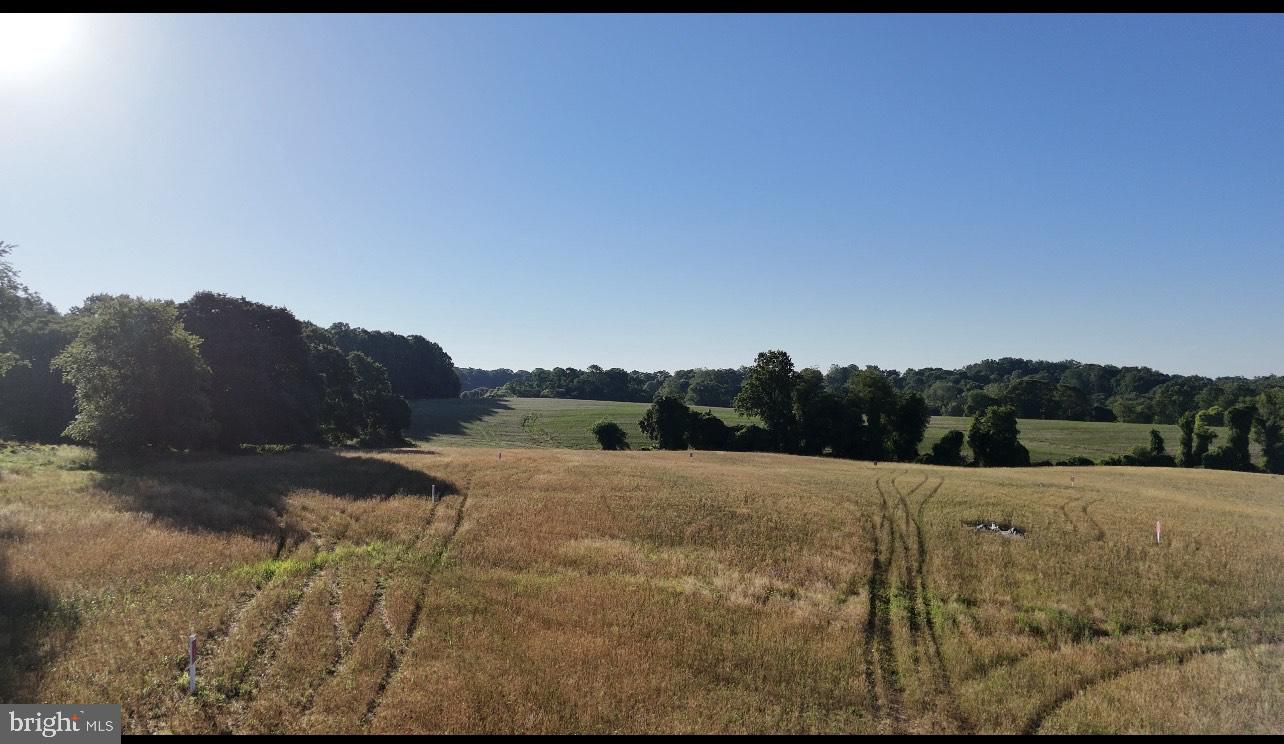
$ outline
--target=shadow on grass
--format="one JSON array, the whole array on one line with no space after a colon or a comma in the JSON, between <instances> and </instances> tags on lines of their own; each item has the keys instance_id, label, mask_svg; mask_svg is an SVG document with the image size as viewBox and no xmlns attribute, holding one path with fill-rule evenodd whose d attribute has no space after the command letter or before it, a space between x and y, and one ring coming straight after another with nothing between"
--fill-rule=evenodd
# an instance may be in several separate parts
<instances>
[{"instance_id":1,"label":"shadow on grass","mask_svg":"<svg viewBox=\"0 0 1284 744\"><path fill-rule=\"evenodd\" d=\"M460 399L420 400L412 401L412 423L405 433L412 439L430 439L435 436L465 434L465 425L488 417L501 410L513 410L507 399L497 398L484 398L482 399Z\"/></svg>"},{"instance_id":2,"label":"shadow on grass","mask_svg":"<svg viewBox=\"0 0 1284 744\"><path fill-rule=\"evenodd\" d=\"M69 642L79 622L75 613L58 604L55 597L36 582L12 573L4 548L6 542L22 540L21 532L9 529L0 543L0 703L36 702L41 679L53 660Z\"/></svg>"},{"instance_id":3,"label":"shadow on grass","mask_svg":"<svg viewBox=\"0 0 1284 744\"><path fill-rule=\"evenodd\" d=\"M180 529L248 534L256 536L279 535L282 542L295 539L297 530L283 523L286 497L293 492L307 490L345 499L381 499L396 495L429 498L434 488L438 497L458 492L453 482L382 458L325 450L316 450L281 454L224 456L207 454L100 459L94 485L121 500L127 508L149 514Z\"/></svg>"}]
</instances>

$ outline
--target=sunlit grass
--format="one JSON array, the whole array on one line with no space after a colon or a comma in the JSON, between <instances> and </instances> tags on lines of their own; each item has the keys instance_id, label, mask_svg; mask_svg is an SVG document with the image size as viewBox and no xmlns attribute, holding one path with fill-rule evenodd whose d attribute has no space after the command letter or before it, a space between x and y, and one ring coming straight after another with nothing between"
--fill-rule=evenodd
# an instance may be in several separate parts
<instances>
[{"instance_id":1,"label":"sunlit grass","mask_svg":"<svg viewBox=\"0 0 1284 744\"><path fill-rule=\"evenodd\" d=\"M0 662L0 690L17 702L120 702L127 732L578 732L1279 731L1284 725L1279 672L1284 623L1284 477L1210 471L1130 468L963 469L756 454L631 452L477 448L156 459L111 466L80 447L0 447L0 608L7 653ZM1014 522L1030 531L1024 540L971 532L963 523L982 519ZM198 695L185 695L186 635L199 638ZM1154 521L1164 521L1164 542L1155 544Z\"/></svg>"}]
</instances>

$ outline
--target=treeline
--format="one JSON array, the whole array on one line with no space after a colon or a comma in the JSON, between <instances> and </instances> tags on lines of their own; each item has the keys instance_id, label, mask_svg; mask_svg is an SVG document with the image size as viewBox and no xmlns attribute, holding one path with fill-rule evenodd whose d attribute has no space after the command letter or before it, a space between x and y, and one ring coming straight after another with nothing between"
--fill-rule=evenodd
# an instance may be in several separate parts
<instances>
[{"instance_id":1,"label":"treeline","mask_svg":"<svg viewBox=\"0 0 1284 744\"><path fill-rule=\"evenodd\" d=\"M604 369L596 365L591 365L585 370L558 367L551 370L540 368L530 371L519 371L499 387L471 391L468 397L534 397L637 402L646 402L654 399L668 373L629 372L619 368Z\"/></svg>"},{"instance_id":2,"label":"treeline","mask_svg":"<svg viewBox=\"0 0 1284 744\"><path fill-rule=\"evenodd\" d=\"M591 365L586 369L562 368L513 371L508 369L485 370L472 368L457 368L465 398L495 397L554 398L632 402L649 402L664 397L675 397L690 405L729 407L742 385L746 369L698 369L650 372L628 371L621 368L604 369L597 365Z\"/></svg>"},{"instance_id":3,"label":"treeline","mask_svg":"<svg viewBox=\"0 0 1284 744\"><path fill-rule=\"evenodd\" d=\"M455 397L460 387L450 357L437 345L419 336L403 336L336 324L327 329L296 319L288 309L203 291L183 303L97 294L63 315L20 282L7 258L12 247L0 242L0 436L37 441L77 440L109 448L171 447L236 449L244 445L338 444L355 441L371 446L400 443L411 414L401 391L417 396Z\"/></svg>"},{"instance_id":4,"label":"treeline","mask_svg":"<svg viewBox=\"0 0 1284 744\"><path fill-rule=\"evenodd\" d=\"M1027 448L1019 442L1018 409L999 402L976 412L968 431L950 430L927 453L919 454L919 447L932 414L922 394L896 390L888 375L874 367L845 371L841 388L832 388L832 378L814 369L796 370L789 355L781 350L759 353L732 402L737 412L758 417L764 425L729 425L711 412L696 412L678 395L660 395L639 422L639 428L660 449L763 451L872 460L914 461L927 464L1017 467L1036 465L1094 465L1092 460L1080 457L1057 462L1032 463ZM1179 424L1183 433L1179 457L1168 454L1160 432L1151 430L1150 443L1122 456L1104 459L1102 465L1176 466L1284 473L1284 389L1272 389L1232 406L1223 416L1220 408L1182 415ZM627 437L617 423L601 421L591 429L604 449L627 449ZM1262 446L1264 468L1252 464L1249 449L1250 434ZM1210 448L1217 436L1212 427L1226 425L1230 430L1226 446ZM970 460L961 452L965 441L972 454Z\"/></svg>"},{"instance_id":5,"label":"treeline","mask_svg":"<svg viewBox=\"0 0 1284 744\"><path fill-rule=\"evenodd\" d=\"M758 354L732 402L737 411L758 417L764 424L729 426L711 412L695 413L677 395L663 395L651 405L638 426L660 449L701 449L778 452L811 455L827 454L839 457L870 460L914 460L931 415L921 395L896 391L886 376L872 368L857 372L840 391L829 390L821 373L814 369L796 370L788 353L774 350Z\"/></svg>"},{"instance_id":6,"label":"treeline","mask_svg":"<svg viewBox=\"0 0 1284 744\"><path fill-rule=\"evenodd\" d=\"M1157 430L1150 430L1150 446L1138 446L1128 453L1103 460L1103 465L1174 466L1284 474L1284 389L1272 389L1224 410L1217 406L1208 409L1183 414L1177 422L1181 433L1179 449L1177 456L1168 453L1164 439ZM1262 449L1263 463L1261 469L1251 461L1250 439L1255 440ZM1219 435L1212 428L1223 426L1229 430L1226 443L1214 449L1213 444Z\"/></svg>"},{"instance_id":7,"label":"treeline","mask_svg":"<svg viewBox=\"0 0 1284 744\"><path fill-rule=\"evenodd\" d=\"M650 402L663 397L675 397L690 405L729 407L743 382L747 369L696 369L652 372L628 371L621 368L604 369L597 365L590 365L587 369L563 368L525 370L456 368L464 391L460 396L466 398L501 397L554 398L632 402Z\"/></svg>"},{"instance_id":8,"label":"treeline","mask_svg":"<svg viewBox=\"0 0 1284 744\"><path fill-rule=\"evenodd\" d=\"M456 367L455 371L461 387L461 396L472 393L468 397L479 397L474 391L481 391L486 392L498 388L515 379L520 374L528 374L524 372L519 372L504 368L489 370L465 367Z\"/></svg>"},{"instance_id":9,"label":"treeline","mask_svg":"<svg viewBox=\"0 0 1284 744\"><path fill-rule=\"evenodd\" d=\"M1021 418L1056 419L1137 423L1174 424L1186 413L1211 408L1225 409L1243 403L1268 390L1284 388L1284 377L1276 375L1253 378L1168 375L1150 368L1080 363L1072 360L1052 362L1005 358L985 361L956 370L933 368L890 373L899 389L920 391L936 414L946 415L974 415L993 405L1011 405Z\"/></svg>"},{"instance_id":10,"label":"treeline","mask_svg":"<svg viewBox=\"0 0 1284 744\"><path fill-rule=\"evenodd\" d=\"M996 405L1010 405L1020 418L1139 423L1175 424L1183 414L1207 409L1222 411L1272 389L1284 388L1284 376L1210 378L1164 374L1150 368L1004 358L979 362L954 371L938 368L910 369L904 372L852 365L833 365L822 375L826 391L840 393L855 374L870 368L884 375L898 393L921 393L932 415L975 416ZM462 379L466 397L542 397L647 402L673 396L689 406L731 406L749 371L748 367L647 372L604 369L594 364L584 371L573 368L538 369L527 371L469 369Z\"/></svg>"},{"instance_id":11,"label":"treeline","mask_svg":"<svg viewBox=\"0 0 1284 744\"><path fill-rule=\"evenodd\" d=\"M438 398L457 398L462 391L461 381L455 370L450 356L437 344L419 335L406 336L386 331L371 331L361 328L354 328L345 323L334 323L328 329L334 342L344 353L359 352L364 353L385 367L391 380L393 392L407 399Z\"/></svg>"}]
</instances>

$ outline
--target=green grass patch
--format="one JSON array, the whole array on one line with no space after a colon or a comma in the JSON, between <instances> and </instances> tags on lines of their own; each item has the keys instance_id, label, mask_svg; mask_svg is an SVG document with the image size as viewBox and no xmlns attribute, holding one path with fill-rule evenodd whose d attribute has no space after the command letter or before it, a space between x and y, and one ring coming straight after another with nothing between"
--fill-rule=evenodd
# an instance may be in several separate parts
<instances>
[{"instance_id":1,"label":"green grass patch","mask_svg":"<svg viewBox=\"0 0 1284 744\"><path fill-rule=\"evenodd\" d=\"M377 564L383 561L395 548L382 541L376 541L360 546L343 545L331 551L324 551L307 560L293 559L270 559L238 567L232 570L235 575L251 577L260 585L269 582L278 576L307 572L330 565L343 562L359 556L368 556L373 558Z\"/></svg>"},{"instance_id":2,"label":"green grass patch","mask_svg":"<svg viewBox=\"0 0 1284 744\"><path fill-rule=\"evenodd\" d=\"M615 421L626 431L631 449L653 446L637 425L650 404L621 402L536 398L412 400L413 422L408 436L426 445L471 447L600 449L589 429L599 420ZM1180 431L1176 425L1114 423L1021 419L1019 423L1021 441L1030 451L1031 461L1058 461L1079 455L1096 461L1130 451L1133 447L1149 444L1149 430L1159 429L1171 454L1179 451ZM924 454L952 428L966 433L973 419L967 417L935 416L931 421L919 449ZM745 416L730 408L694 407L698 411L710 410L730 425L760 423L756 418ZM1214 446L1225 443L1227 430L1218 428L1219 437ZM1254 456L1260 460L1259 448L1253 444Z\"/></svg>"},{"instance_id":3,"label":"green grass patch","mask_svg":"<svg viewBox=\"0 0 1284 744\"><path fill-rule=\"evenodd\" d=\"M614 421L625 430L631 449L654 446L637 425L650 405L645 403L532 398L412 400L413 421L407 436L426 445L472 447L600 449L590 430L600 420ZM730 425L756 423L758 419L744 416L729 408L693 407L698 411L711 411Z\"/></svg>"}]
</instances>

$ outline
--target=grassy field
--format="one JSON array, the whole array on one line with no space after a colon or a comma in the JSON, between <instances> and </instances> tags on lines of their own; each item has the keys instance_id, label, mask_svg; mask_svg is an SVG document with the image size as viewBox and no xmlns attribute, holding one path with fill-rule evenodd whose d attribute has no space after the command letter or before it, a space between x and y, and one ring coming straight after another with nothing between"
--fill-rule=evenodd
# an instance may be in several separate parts
<instances>
[{"instance_id":1,"label":"grassy field","mask_svg":"<svg viewBox=\"0 0 1284 744\"><path fill-rule=\"evenodd\" d=\"M613 420L626 430L633 449L652 446L636 425L649 405L638 403L529 398L466 400L455 399L411 401L414 419L409 436L429 446L546 447L597 449L597 443L587 429L600 419ZM1032 461L1056 461L1084 455L1095 460L1127 452L1137 445L1149 445L1149 432L1153 427L1161 432L1170 452L1176 453L1181 433L1176 425L1160 425L1033 420L1020 420L1021 441L1030 450ZM950 428L967 432L971 418L934 416L919 450L926 453ZM729 424L756 423L756 418L742 416L729 408L697 408L712 411ZM1226 429L1216 429L1220 437L1215 444L1225 443ZM1254 456L1260 460L1259 449L1254 445Z\"/></svg>"},{"instance_id":2,"label":"grassy field","mask_svg":"<svg viewBox=\"0 0 1284 744\"><path fill-rule=\"evenodd\" d=\"M1119 468L962 469L759 454L577 451L438 447L102 462L80 447L0 447L0 699L10 702L120 702L127 732L1091 732L1275 732L1284 726L1284 477L1198 470ZM964 523L984 519L1012 522L1029 530L1024 540L972 532ZM185 695L185 638L199 636L198 693ZM1154 543L1154 520L1163 519L1164 541Z\"/></svg>"},{"instance_id":3,"label":"grassy field","mask_svg":"<svg viewBox=\"0 0 1284 744\"><path fill-rule=\"evenodd\" d=\"M1020 419L1020 441L1029 449L1032 461L1057 461L1076 456L1085 456L1097 461L1109 456L1129 452L1134 446L1149 446L1149 430L1156 429L1163 435L1168 453L1176 455L1180 441L1180 429L1175 425L1086 422L1054 420ZM932 418L920 449L925 452L949 430L956 429L967 433L972 418L936 416ZM1229 431L1224 428L1213 428L1219 435L1213 446L1224 444ZM1254 459L1260 463L1260 447L1251 444Z\"/></svg>"},{"instance_id":4,"label":"grassy field","mask_svg":"<svg viewBox=\"0 0 1284 744\"><path fill-rule=\"evenodd\" d=\"M626 431L631 446L635 449L653 446L637 426L650 404L640 403L534 398L412 400L413 422L408 434L411 438L433 446L472 447L546 447L580 449L599 449L597 443L589 430L598 420L613 420ZM755 423L756 418L742 416L731 408L697 408L699 411L711 410L729 424Z\"/></svg>"}]
</instances>

